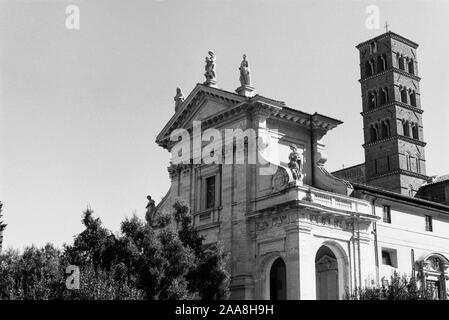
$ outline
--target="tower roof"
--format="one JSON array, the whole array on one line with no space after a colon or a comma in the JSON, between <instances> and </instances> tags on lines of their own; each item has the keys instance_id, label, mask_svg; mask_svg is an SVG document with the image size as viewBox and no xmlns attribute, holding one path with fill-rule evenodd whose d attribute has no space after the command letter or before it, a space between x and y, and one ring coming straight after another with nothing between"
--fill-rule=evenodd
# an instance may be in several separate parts
<instances>
[{"instance_id":1,"label":"tower roof","mask_svg":"<svg viewBox=\"0 0 449 320\"><path fill-rule=\"evenodd\" d=\"M375 41L388 37L402 42L414 48L415 49L419 46L418 44L406 38L391 31L389 31L380 35L365 41L357 45L356 48L359 49L364 46L367 45L372 42Z\"/></svg>"}]
</instances>

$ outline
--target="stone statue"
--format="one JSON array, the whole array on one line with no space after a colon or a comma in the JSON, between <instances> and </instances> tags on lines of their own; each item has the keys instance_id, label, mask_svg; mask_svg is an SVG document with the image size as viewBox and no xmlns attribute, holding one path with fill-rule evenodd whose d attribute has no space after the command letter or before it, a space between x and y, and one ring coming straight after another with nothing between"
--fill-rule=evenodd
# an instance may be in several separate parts
<instances>
[{"instance_id":1,"label":"stone statue","mask_svg":"<svg viewBox=\"0 0 449 320\"><path fill-rule=\"evenodd\" d=\"M154 219L155 211L155 202L156 201L152 200L151 196L148 195L147 197L148 203L146 207L147 211L145 215L145 218L147 222L151 225Z\"/></svg>"},{"instance_id":2,"label":"stone statue","mask_svg":"<svg viewBox=\"0 0 449 320\"><path fill-rule=\"evenodd\" d=\"M176 96L174 97L175 105L175 111L178 111L179 107L185 99L182 91L179 87L176 90Z\"/></svg>"},{"instance_id":3,"label":"stone statue","mask_svg":"<svg viewBox=\"0 0 449 320\"><path fill-rule=\"evenodd\" d=\"M206 78L205 84L209 85L212 84L212 85L216 84L216 80L215 65L216 57L213 51L208 51L209 57L206 57L205 60L206 64L205 69L205 74L204 74Z\"/></svg>"},{"instance_id":4,"label":"stone statue","mask_svg":"<svg viewBox=\"0 0 449 320\"><path fill-rule=\"evenodd\" d=\"M250 73L249 64L247 59L246 61L246 54L244 54L243 57L243 59L239 68L240 72L240 80L241 86L251 86Z\"/></svg>"},{"instance_id":5,"label":"stone statue","mask_svg":"<svg viewBox=\"0 0 449 320\"><path fill-rule=\"evenodd\" d=\"M291 146L290 144L290 148L292 151L289 156L289 161L288 166L290 169L292 173L294 179L302 182L303 175L302 172L302 161L301 156L298 151L296 146L292 144Z\"/></svg>"}]
</instances>

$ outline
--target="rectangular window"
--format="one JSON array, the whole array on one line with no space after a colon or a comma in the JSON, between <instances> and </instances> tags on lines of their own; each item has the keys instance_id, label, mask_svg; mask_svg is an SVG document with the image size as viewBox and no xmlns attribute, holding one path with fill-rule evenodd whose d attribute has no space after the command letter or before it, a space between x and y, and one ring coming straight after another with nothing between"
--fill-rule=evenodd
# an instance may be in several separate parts
<instances>
[{"instance_id":1,"label":"rectangular window","mask_svg":"<svg viewBox=\"0 0 449 320\"><path fill-rule=\"evenodd\" d=\"M391 210L390 206L384 205L383 208L383 222L386 223L391 223Z\"/></svg>"},{"instance_id":2,"label":"rectangular window","mask_svg":"<svg viewBox=\"0 0 449 320\"><path fill-rule=\"evenodd\" d=\"M397 251L394 249L386 248L382 248L382 264L396 268L397 268L398 264L397 263Z\"/></svg>"},{"instance_id":3,"label":"rectangular window","mask_svg":"<svg viewBox=\"0 0 449 320\"><path fill-rule=\"evenodd\" d=\"M390 252L386 251L382 251L382 263L383 265L387 265L392 266L392 264Z\"/></svg>"},{"instance_id":4,"label":"rectangular window","mask_svg":"<svg viewBox=\"0 0 449 320\"><path fill-rule=\"evenodd\" d=\"M425 225L425 230L428 231L432 232L433 230L433 225L432 216L426 215L425 217L426 227Z\"/></svg>"},{"instance_id":5,"label":"rectangular window","mask_svg":"<svg viewBox=\"0 0 449 320\"><path fill-rule=\"evenodd\" d=\"M206 178L205 182L206 186L206 209L213 208L215 207L215 197L216 191L215 176L211 176L213 177Z\"/></svg>"}]
</instances>

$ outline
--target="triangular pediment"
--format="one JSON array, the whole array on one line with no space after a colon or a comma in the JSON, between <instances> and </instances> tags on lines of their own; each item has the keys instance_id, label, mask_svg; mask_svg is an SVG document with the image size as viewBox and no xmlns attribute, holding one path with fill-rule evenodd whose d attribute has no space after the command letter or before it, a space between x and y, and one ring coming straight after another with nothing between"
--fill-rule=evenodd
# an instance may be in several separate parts
<instances>
[{"instance_id":1,"label":"triangular pediment","mask_svg":"<svg viewBox=\"0 0 449 320\"><path fill-rule=\"evenodd\" d=\"M233 107L235 104L224 103L216 99L210 97L206 97L203 101L201 101L198 106L192 110L191 114L186 119L184 123L182 123L182 127L187 126L191 126L192 121L201 121L206 119L221 112Z\"/></svg>"},{"instance_id":2,"label":"triangular pediment","mask_svg":"<svg viewBox=\"0 0 449 320\"><path fill-rule=\"evenodd\" d=\"M157 137L157 142L160 143L175 129L182 128L187 129L192 127L192 121L203 121L227 110L232 108L241 102L245 101L246 97L240 96L234 93L200 84L198 84L192 91L179 108L177 112L172 117L164 128Z\"/></svg>"}]
</instances>

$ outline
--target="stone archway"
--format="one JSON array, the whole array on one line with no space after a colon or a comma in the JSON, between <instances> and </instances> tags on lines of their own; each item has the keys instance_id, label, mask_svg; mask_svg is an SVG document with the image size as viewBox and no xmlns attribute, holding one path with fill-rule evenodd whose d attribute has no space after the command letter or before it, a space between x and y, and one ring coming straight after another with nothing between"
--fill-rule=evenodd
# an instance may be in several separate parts
<instances>
[{"instance_id":1,"label":"stone archway","mask_svg":"<svg viewBox=\"0 0 449 320\"><path fill-rule=\"evenodd\" d=\"M286 266L282 258L278 257L272 264L270 269L269 286L269 291L270 297L269 295L270 300L286 300L287 289L286 276Z\"/></svg>"},{"instance_id":2,"label":"stone archway","mask_svg":"<svg viewBox=\"0 0 449 320\"><path fill-rule=\"evenodd\" d=\"M449 280L449 261L444 255L437 253L432 253L423 258L421 261L418 261L419 270L419 277L421 278L422 284L433 292L433 298L440 300L444 300L448 299L448 289L447 280Z\"/></svg>"},{"instance_id":3,"label":"stone archway","mask_svg":"<svg viewBox=\"0 0 449 320\"><path fill-rule=\"evenodd\" d=\"M316 252L315 259L316 292L316 300L338 300L343 296L348 285L349 274L348 267L349 263L348 258L341 246L332 241L326 241L320 246Z\"/></svg>"},{"instance_id":4,"label":"stone archway","mask_svg":"<svg viewBox=\"0 0 449 320\"><path fill-rule=\"evenodd\" d=\"M317 300L337 300L339 296L338 277L338 266L337 259L335 255L329 247L323 245L318 249L315 259L316 285L316 294Z\"/></svg>"}]
</instances>

